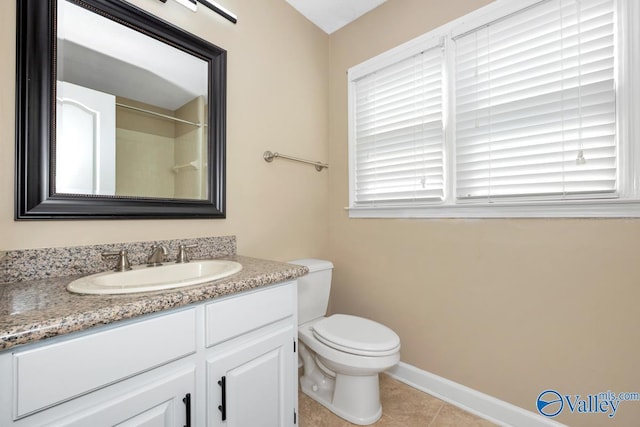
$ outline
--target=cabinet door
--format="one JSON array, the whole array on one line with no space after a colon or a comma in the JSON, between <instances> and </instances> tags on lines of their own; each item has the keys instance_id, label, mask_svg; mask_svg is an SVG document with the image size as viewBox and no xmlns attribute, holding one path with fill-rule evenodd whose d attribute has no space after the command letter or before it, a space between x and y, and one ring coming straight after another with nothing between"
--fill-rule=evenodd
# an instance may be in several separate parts
<instances>
[{"instance_id":1,"label":"cabinet door","mask_svg":"<svg viewBox=\"0 0 640 427\"><path fill-rule=\"evenodd\" d=\"M193 411L191 404L195 381L195 368L189 368L163 377L150 383L140 384L134 379L130 380L132 391L117 398L94 406L90 409L67 417L51 425L63 427L109 426L132 427L177 427L190 426Z\"/></svg>"},{"instance_id":2,"label":"cabinet door","mask_svg":"<svg viewBox=\"0 0 640 427\"><path fill-rule=\"evenodd\" d=\"M295 329L292 324L270 332L257 335L252 339L239 338L213 349L214 356L207 360L207 408L208 426L246 427L250 426L275 427L294 426L296 415L297 388L296 377Z\"/></svg>"}]
</instances>

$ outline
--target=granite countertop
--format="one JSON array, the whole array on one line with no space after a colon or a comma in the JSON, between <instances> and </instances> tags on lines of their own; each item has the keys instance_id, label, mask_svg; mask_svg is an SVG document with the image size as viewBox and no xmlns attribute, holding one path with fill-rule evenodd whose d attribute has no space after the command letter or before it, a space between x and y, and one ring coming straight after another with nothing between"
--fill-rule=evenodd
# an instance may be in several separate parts
<instances>
[{"instance_id":1,"label":"granite countertop","mask_svg":"<svg viewBox=\"0 0 640 427\"><path fill-rule=\"evenodd\" d=\"M157 312L277 283L297 278L309 272L306 267L272 261L233 255L218 258L236 261L242 264L243 270L230 277L212 282L178 289L156 292L121 295L82 295L70 293L66 289L67 284L83 275L13 282L0 286L0 351L49 338L151 313Z\"/></svg>"}]
</instances>

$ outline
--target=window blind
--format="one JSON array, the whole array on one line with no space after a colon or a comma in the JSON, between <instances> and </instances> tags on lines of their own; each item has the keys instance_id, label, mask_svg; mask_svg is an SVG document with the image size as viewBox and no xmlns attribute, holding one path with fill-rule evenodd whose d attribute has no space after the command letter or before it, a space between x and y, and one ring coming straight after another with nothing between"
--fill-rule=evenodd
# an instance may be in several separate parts
<instances>
[{"instance_id":1,"label":"window blind","mask_svg":"<svg viewBox=\"0 0 640 427\"><path fill-rule=\"evenodd\" d=\"M458 200L534 197L573 198L615 195L617 188L616 114L614 60L614 0L550 0L542 2L455 38L455 132L456 196Z\"/></svg>"},{"instance_id":2,"label":"window blind","mask_svg":"<svg viewBox=\"0 0 640 427\"><path fill-rule=\"evenodd\" d=\"M444 141L442 95L443 53L442 46L436 46L355 80L355 89L354 204L359 205L382 205L439 200L444 197L443 158L443 145Z\"/></svg>"}]
</instances>

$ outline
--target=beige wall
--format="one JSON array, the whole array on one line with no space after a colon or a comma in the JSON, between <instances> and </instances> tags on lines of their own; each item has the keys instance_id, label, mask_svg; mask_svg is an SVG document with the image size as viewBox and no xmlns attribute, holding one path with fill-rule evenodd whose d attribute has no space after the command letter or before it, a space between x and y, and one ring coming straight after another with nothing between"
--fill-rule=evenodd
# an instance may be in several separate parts
<instances>
[{"instance_id":1,"label":"beige wall","mask_svg":"<svg viewBox=\"0 0 640 427\"><path fill-rule=\"evenodd\" d=\"M328 173L317 173L312 167L280 161L268 165L262 158L262 152L269 150L321 160L327 160L328 107L328 37L282 0L221 0L220 3L240 16L236 26L203 7L195 14L175 2L132 0L134 4L228 50L227 183L227 220L56 221L14 222L14 214L15 28L15 1L2 1L0 15L0 118L0 250L217 235L237 234L239 252L246 255L286 260L297 257L326 255L327 229Z\"/></svg>"},{"instance_id":2,"label":"beige wall","mask_svg":"<svg viewBox=\"0 0 640 427\"><path fill-rule=\"evenodd\" d=\"M640 298L640 220L401 220L349 219L344 207L348 205L346 69L485 4L487 0L391 0L330 37L330 202L330 254L336 266L331 301L333 310L371 317L396 329L402 340L402 361L535 412L537 394L550 387L568 394L586 394L604 391L640 391L640 310L636 307ZM640 402L624 402L613 420L598 415L563 415L558 421L577 426L635 426L640 418Z\"/></svg>"}]
</instances>

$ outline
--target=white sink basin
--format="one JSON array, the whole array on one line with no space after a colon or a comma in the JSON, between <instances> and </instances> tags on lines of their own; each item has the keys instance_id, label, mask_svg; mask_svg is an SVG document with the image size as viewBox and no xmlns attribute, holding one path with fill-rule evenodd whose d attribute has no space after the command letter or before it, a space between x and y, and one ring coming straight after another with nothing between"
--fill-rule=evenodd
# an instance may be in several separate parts
<instances>
[{"instance_id":1,"label":"white sink basin","mask_svg":"<svg viewBox=\"0 0 640 427\"><path fill-rule=\"evenodd\" d=\"M224 278L241 271L242 265L234 261L220 260L204 260L178 264L173 263L155 267L149 267L145 265L137 266L131 270L123 272L116 272L112 271L95 274L78 279L70 283L67 288L70 292L84 294L120 294L156 291L189 286Z\"/></svg>"}]
</instances>

